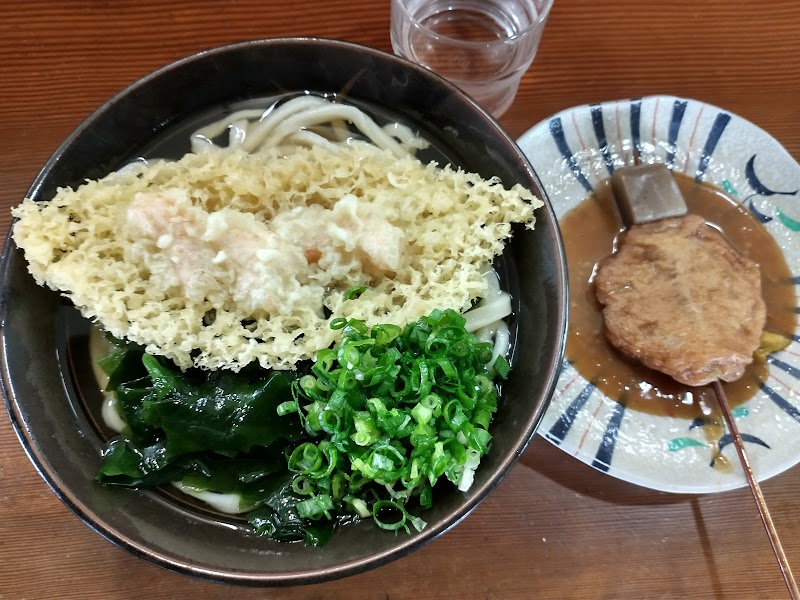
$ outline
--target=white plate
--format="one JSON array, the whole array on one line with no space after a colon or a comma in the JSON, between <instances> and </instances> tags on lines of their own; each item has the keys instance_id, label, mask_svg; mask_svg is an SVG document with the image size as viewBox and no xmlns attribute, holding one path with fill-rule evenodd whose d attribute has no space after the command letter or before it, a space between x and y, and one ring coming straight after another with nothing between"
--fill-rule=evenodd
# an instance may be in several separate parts
<instances>
[{"instance_id":1,"label":"white plate","mask_svg":"<svg viewBox=\"0 0 800 600\"><path fill-rule=\"evenodd\" d=\"M633 163L633 149L637 149L644 163L664 162L673 170L716 185L741 202L758 217L782 249L793 278L789 285L800 286L800 166L774 138L753 124L729 112L698 101L668 96L650 97L588 105L568 109L534 126L517 141L537 172L559 218L585 198L599 182L609 177L616 167ZM537 432L582 461L614 477L654 489L682 493L718 492L747 485L729 437L714 443L736 467L729 472L711 467L713 448L697 423L687 419L651 415L627 409L595 388L565 360L554 398ZM734 411L755 472L761 481L800 463L800 327L788 348L770 356L769 377L755 397Z\"/></svg>"}]
</instances>

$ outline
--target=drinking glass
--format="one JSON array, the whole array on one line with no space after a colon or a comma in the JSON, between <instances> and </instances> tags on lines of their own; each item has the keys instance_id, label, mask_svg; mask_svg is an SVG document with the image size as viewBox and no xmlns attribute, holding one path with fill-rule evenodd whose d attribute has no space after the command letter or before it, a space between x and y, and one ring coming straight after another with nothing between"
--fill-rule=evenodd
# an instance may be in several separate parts
<instances>
[{"instance_id":1,"label":"drinking glass","mask_svg":"<svg viewBox=\"0 0 800 600\"><path fill-rule=\"evenodd\" d=\"M391 37L393 49L396 54L414 61L436 72L458 86L497 118L504 113L513 102L522 76L530 66L536 53L553 0L392 0L391 21Z\"/></svg>"}]
</instances>

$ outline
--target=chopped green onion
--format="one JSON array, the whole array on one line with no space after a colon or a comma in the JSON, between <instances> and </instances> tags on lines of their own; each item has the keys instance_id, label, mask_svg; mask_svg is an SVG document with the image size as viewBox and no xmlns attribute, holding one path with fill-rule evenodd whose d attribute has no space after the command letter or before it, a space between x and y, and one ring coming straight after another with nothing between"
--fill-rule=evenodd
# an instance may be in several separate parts
<instances>
[{"instance_id":1,"label":"chopped green onion","mask_svg":"<svg viewBox=\"0 0 800 600\"><path fill-rule=\"evenodd\" d=\"M277 406L277 413L279 416L283 416L291 412L297 412L298 408L298 403L295 401L286 401Z\"/></svg>"},{"instance_id":2,"label":"chopped green onion","mask_svg":"<svg viewBox=\"0 0 800 600\"><path fill-rule=\"evenodd\" d=\"M403 506L397 502L388 500L381 500L374 504L372 513L373 518L377 525L383 529L394 531L404 527L407 519L407 513ZM396 517L396 520L385 520L387 517Z\"/></svg>"},{"instance_id":3,"label":"chopped green onion","mask_svg":"<svg viewBox=\"0 0 800 600\"><path fill-rule=\"evenodd\" d=\"M401 333L401 328L395 325L389 324L375 326L372 331L372 335L378 345L385 346L394 341Z\"/></svg>"},{"instance_id":4,"label":"chopped green onion","mask_svg":"<svg viewBox=\"0 0 800 600\"><path fill-rule=\"evenodd\" d=\"M344 328L347 324L347 319L340 317L333 319L330 323L330 328L336 330Z\"/></svg>"},{"instance_id":5,"label":"chopped green onion","mask_svg":"<svg viewBox=\"0 0 800 600\"><path fill-rule=\"evenodd\" d=\"M304 475L297 475L292 481L291 486L294 492L300 495L311 495L313 492L313 486L308 478Z\"/></svg>"},{"instance_id":6,"label":"chopped green onion","mask_svg":"<svg viewBox=\"0 0 800 600\"><path fill-rule=\"evenodd\" d=\"M365 501L359 498L353 498L350 500L350 504L356 512L361 518L365 518L371 516L372 513L367 505Z\"/></svg>"},{"instance_id":7,"label":"chopped green onion","mask_svg":"<svg viewBox=\"0 0 800 600\"><path fill-rule=\"evenodd\" d=\"M365 291L366 291L367 287L363 285L359 285L351 288L345 292L345 299L349 300L357 298Z\"/></svg>"},{"instance_id":8,"label":"chopped green onion","mask_svg":"<svg viewBox=\"0 0 800 600\"><path fill-rule=\"evenodd\" d=\"M298 514L301 518L318 518L324 515L330 519L328 511L333 510L334 506L331 497L326 494L321 494L299 502L297 503L296 507Z\"/></svg>"},{"instance_id":9,"label":"chopped green onion","mask_svg":"<svg viewBox=\"0 0 800 600\"><path fill-rule=\"evenodd\" d=\"M418 532L421 532L427 526L427 522L420 518L412 515L406 512L407 519Z\"/></svg>"},{"instance_id":10,"label":"chopped green onion","mask_svg":"<svg viewBox=\"0 0 800 600\"><path fill-rule=\"evenodd\" d=\"M458 378L458 373L455 368L450 361L445 358L441 357L436 359L435 363L442 371L445 377L449 379L453 380Z\"/></svg>"},{"instance_id":11,"label":"chopped green onion","mask_svg":"<svg viewBox=\"0 0 800 600\"><path fill-rule=\"evenodd\" d=\"M506 358L502 356L498 356L494 363L492 367L494 371L497 375L503 379L506 379L510 371L510 366Z\"/></svg>"},{"instance_id":12,"label":"chopped green onion","mask_svg":"<svg viewBox=\"0 0 800 600\"><path fill-rule=\"evenodd\" d=\"M340 389L334 390L329 399L327 405L326 409L333 411L341 411L346 404L347 400L347 395L345 391Z\"/></svg>"},{"instance_id":13,"label":"chopped green onion","mask_svg":"<svg viewBox=\"0 0 800 600\"><path fill-rule=\"evenodd\" d=\"M428 509L432 507L432 489L430 485L426 483L423 487L419 497L420 505L424 508Z\"/></svg>"},{"instance_id":14,"label":"chopped green onion","mask_svg":"<svg viewBox=\"0 0 800 600\"><path fill-rule=\"evenodd\" d=\"M427 423L431 418L433 414L432 410L424 405L420 401L411 411L411 416L419 423Z\"/></svg>"},{"instance_id":15,"label":"chopped green onion","mask_svg":"<svg viewBox=\"0 0 800 600\"><path fill-rule=\"evenodd\" d=\"M484 429L488 429L492 417L491 413L485 410L476 410L472 418L473 424L478 425Z\"/></svg>"},{"instance_id":16,"label":"chopped green onion","mask_svg":"<svg viewBox=\"0 0 800 600\"><path fill-rule=\"evenodd\" d=\"M461 431L462 425L468 421L461 404L456 400L451 400L444 408L443 412L444 420L453 432Z\"/></svg>"},{"instance_id":17,"label":"chopped green onion","mask_svg":"<svg viewBox=\"0 0 800 600\"><path fill-rule=\"evenodd\" d=\"M318 419L320 427L325 433L334 434L340 430L341 420L340 415L329 407L319 413Z\"/></svg>"},{"instance_id":18,"label":"chopped green onion","mask_svg":"<svg viewBox=\"0 0 800 600\"><path fill-rule=\"evenodd\" d=\"M340 472L336 472L331 479L331 493L334 500L342 500L346 492L348 483L346 474Z\"/></svg>"},{"instance_id":19,"label":"chopped green onion","mask_svg":"<svg viewBox=\"0 0 800 600\"><path fill-rule=\"evenodd\" d=\"M312 443L308 442L297 447L292 453L289 458L289 470L306 474L319 469L322 464L323 456L318 447Z\"/></svg>"},{"instance_id":20,"label":"chopped green onion","mask_svg":"<svg viewBox=\"0 0 800 600\"><path fill-rule=\"evenodd\" d=\"M439 409L442 403L441 397L435 394L428 394L420 400L420 404L421 404L432 411L437 418L440 414Z\"/></svg>"},{"instance_id":21,"label":"chopped green onion","mask_svg":"<svg viewBox=\"0 0 800 600\"><path fill-rule=\"evenodd\" d=\"M341 347L338 354L338 358L339 364L347 369L352 369L354 366L359 364L361 355L357 347L349 344Z\"/></svg>"},{"instance_id":22,"label":"chopped green onion","mask_svg":"<svg viewBox=\"0 0 800 600\"><path fill-rule=\"evenodd\" d=\"M491 359L491 344L481 342L463 328L465 319L453 310L434 310L431 315L401 328L387 323L370 328L356 319L333 319L330 326L341 331L341 339L335 347L321 351L311 371L293 387L296 403L284 403L283 412L298 411L307 431L320 442L300 445L289 456L290 469L307 479L295 484L317 495L302 501L304 513L317 517L333 509L327 507L331 498L363 518L371 515L381 528L394 530L425 527L424 521L408 513L404 505L412 498L418 498L420 507L429 508L433 502L433 486L443 477L466 490L481 456L488 451L492 436L487 432L498 404L493 375L507 374L505 359L494 361L494 374L486 363Z\"/></svg>"}]
</instances>

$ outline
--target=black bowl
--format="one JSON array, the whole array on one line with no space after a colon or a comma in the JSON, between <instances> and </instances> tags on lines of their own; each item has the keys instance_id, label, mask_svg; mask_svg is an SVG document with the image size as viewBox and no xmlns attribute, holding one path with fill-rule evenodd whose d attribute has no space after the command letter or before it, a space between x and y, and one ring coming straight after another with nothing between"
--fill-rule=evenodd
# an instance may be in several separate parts
<instances>
[{"instance_id":1,"label":"black bowl","mask_svg":"<svg viewBox=\"0 0 800 600\"><path fill-rule=\"evenodd\" d=\"M315 39L271 39L237 44L200 53L164 67L127 88L98 109L56 150L27 194L36 199L49 199L60 186L76 186L87 178L99 178L142 154L168 151L168 142L154 146L154 140L169 140L187 124L244 101L292 92L336 93L350 101L380 109L422 131L450 162L487 177L498 176L507 187L519 182L546 200L533 231L517 231L499 266L515 304L513 372L504 387L501 405L492 427L493 445L468 493L448 492L423 516L429 525L424 531L408 535L387 533L368 521L345 527L322 549L258 539L237 522L198 509L162 492L104 488L93 481L103 445L103 433L88 407L97 395L86 356L86 324L59 295L35 285L21 252L8 238L2 258L1 351L4 400L18 435L32 462L62 501L96 531L136 555L173 570L225 582L255 585L281 585L317 582L360 572L397 558L430 541L464 518L501 481L529 443L554 389L564 349L567 292L565 258L556 220L537 178L521 151L488 114L452 85L423 68L389 54L344 42Z\"/></svg>"}]
</instances>

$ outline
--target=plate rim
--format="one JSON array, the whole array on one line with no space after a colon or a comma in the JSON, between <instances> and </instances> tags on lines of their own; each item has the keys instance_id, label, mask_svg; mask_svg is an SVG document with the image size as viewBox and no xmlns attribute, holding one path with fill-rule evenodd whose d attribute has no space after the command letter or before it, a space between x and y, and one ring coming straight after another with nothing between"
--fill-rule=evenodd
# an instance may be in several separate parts
<instances>
[{"instance_id":1,"label":"plate rim","mask_svg":"<svg viewBox=\"0 0 800 600\"><path fill-rule=\"evenodd\" d=\"M517 143L525 154L535 151L533 144L538 136L542 136L549 131L551 122L556 118L573 115L579 111L589 111L594 107L611 108L623 105L628 107L635 102L685 102L721 114L726 114L770 143L774 151L780 153L787 162L792 163L800 172L800 164L774 136L753 122L727 109L721 108L710 103L685 96L669 94L649 94L647 95L585 103L558 110L529 128L516 139ZM658 491L677 494L698 495L728 491L747 487L747 481L740 470L736 470L736 477L721 485L715 485L702 488L697 486L669 483L625 470L615 469L609 464L607 469L600 468L597 464L594 456L571 446L567 448L553 439L540 426L536 433L566 453L604 474L629 483ZM757 474L758 481L764 481L785 472L800 463L800 451L791 462ZM540 180L554 207L557 205L553 190L545 185L544 176L539 168ZM598 390L604 401L617 403ZM599 147L595 139L587 147ZM758 394L745 402L743 406L757 398ZM584 383L588 383L581 374L576 373ZM536 169L535 161L529 155L529 159ZM800 318L797 327L800 332ZM800 389L799 383L795 388Z\"/></svg>"}]
</instances>

